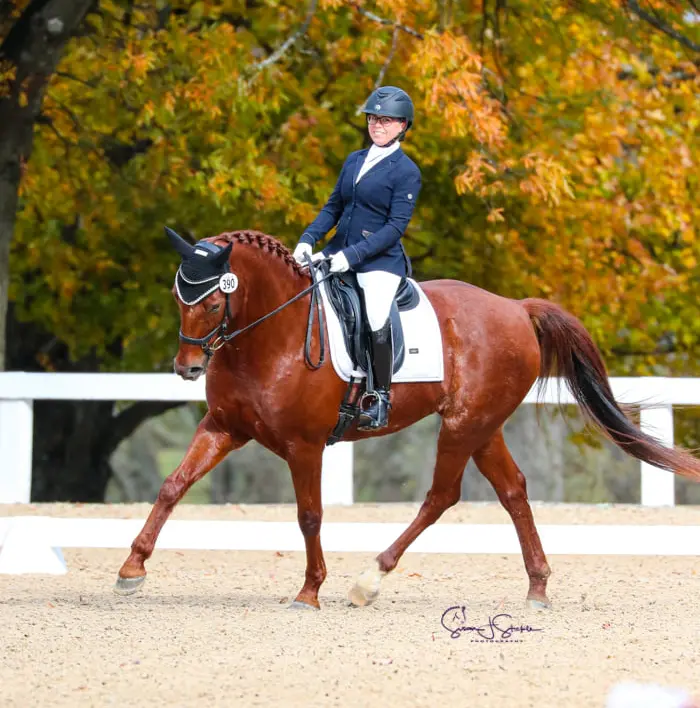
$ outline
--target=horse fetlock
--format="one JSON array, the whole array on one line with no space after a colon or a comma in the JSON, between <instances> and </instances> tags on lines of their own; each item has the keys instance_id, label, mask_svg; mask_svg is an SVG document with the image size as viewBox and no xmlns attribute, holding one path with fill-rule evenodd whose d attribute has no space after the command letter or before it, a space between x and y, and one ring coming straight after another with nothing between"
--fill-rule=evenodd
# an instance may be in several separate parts
<instances>
[{"instance_id":1,"label":"horse fetlock","mask_svg":"<svg viewBox=\"0 0 700 708\"><path fill-rule=\"evenodd\" d=\"M532 569L528 572L529 577L532 585L538 582L546 582L551 574L551 570L549 566L545 563L543 566Z\"/></svg>"},{"instance_id":2,"label":"horse fetlock","mask_svg":"<svg viewBox=\"0 0 700 708\"><path fill-rule=\"evenodd\" d=\"M325 568L318 570L307 570L305 577L305 584L300 594L304 594L308 593L313 595L317 595L320 588L324 582L327 574Z\"/></svg>"},{"instance_id":3,"label":"horse fetlock","mask_svg":"<svg viewBox=\"0 0 700 708\"><path fill-rule=\"evenodd\" d=\"M145 567L145 562L152 556L155 545L154 541L149 542L144 539L136 538L132 544L131 549L131 553L120 569L119 575L123 577L132 577L146 574Z\"/></svg>"},{"instance_id":4,"label":"horse fetlock","mask_svg":"<svg viewBox=\"0 0 700 708\"><path fill-rule=\"evenodd\" d=\"M397 553L391 549L388 549L377 556L376 559L380 573L386 574L394 570L399 561L399 557Z\"/></svg>"}]
</instances>

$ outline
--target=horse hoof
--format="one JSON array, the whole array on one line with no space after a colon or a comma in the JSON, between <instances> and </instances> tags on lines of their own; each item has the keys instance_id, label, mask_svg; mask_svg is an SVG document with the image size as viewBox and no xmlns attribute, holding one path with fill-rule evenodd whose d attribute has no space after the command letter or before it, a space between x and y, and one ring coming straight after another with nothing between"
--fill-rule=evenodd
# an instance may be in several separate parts
<instances>
[{"instance_id":1,"label":"horse hoof","mask_svg":"<svg viewBox=\"0 0 700 708\"><path fill-rule=\"evenodd\" d=\"M297 600L295 600L289 605L287 609L298 610L313 610L320 611L320 608Z\"/></svg>"},{"instance_id":2,"label":"horse hoof","mask_svg":"<svg viewBox=\"0 0 700 708\"><path fill-rule=\"evenodd\" d=\"M348 597L351 604L357 607L362 607L370 605L376 600L379 595L381 580L384 574L376 568L364 571L359 575L355 584L349 592Z\"/></svg>"},{"instance_id":3,"label":"horse hoof","mask_svg":"<svg viewBox=\"0 0 700 708\"><path fill-rule=\"evenodd\" d=\"M548 599L543 600L532 598L528 598L526 601L526 606L528 609L539 610L551 610L552 606Z\"/></svg>"},{"instance_id":4,"label":"horse hoof","mask_svg":"<svg viewBox=\"0 0 700 708\"><path fill-rule=\"evenodd\" d=\"M136 593L144 584L146 577L145 575L131 578L124 578L119 575L113 589L114 593L121 596L127 596Z\"/></svg>"}]
</instances>

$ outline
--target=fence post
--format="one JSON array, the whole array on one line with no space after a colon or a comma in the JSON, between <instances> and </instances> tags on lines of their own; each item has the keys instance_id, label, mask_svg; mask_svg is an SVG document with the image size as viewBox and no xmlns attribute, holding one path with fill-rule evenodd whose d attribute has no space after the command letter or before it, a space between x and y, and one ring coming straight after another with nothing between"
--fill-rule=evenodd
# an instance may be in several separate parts
<instances>
[{"instance_id":1,"label":"fence post","mask_svg":"<svg viewBox=\"0 0 700 708\"><path fill-rule=\"evenodd\" d=\"M0 503L30 503L31 490L33 432L33 401L20 399L10 400L0 400Z\"/></svg>"},{"instance_id":2,"label":"fence post","mask_svg":"<svg viewBox=\"0 0 700 708\"><path fill-rule=\"evenodd\" d=\"M658 468L642 461L641 468L641 504L647 506L673 506L675 502L674 474ZM660 405L654 407L642 408L640 414L640 427L646 433L654 437L665 446L674 447L674 434L673 411L672 405Z\"/></svg>"},{"instance_id":3,"label":"fence post","mask_svg":"<svg viewBox=\"0 0 700 708\"><path fill-rule=\"evenodd\" d=\"M324 449L322 465L322 502L324 506L331 505L353 505L353 446L351 442L339 442Z\"/></svg>"}]
</instances>

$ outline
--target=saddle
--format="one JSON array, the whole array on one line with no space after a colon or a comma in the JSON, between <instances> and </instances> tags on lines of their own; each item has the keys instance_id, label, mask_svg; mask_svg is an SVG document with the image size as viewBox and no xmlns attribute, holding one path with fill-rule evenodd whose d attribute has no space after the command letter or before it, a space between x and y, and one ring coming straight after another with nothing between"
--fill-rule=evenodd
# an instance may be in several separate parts
<instances>
[{"instance_id":1,"label":"saddle","mask_svg":"<svg viewBox=\"0 0 700 708\"><path fill-rule=\"evenodd\" d=\"M370 356L369 329L366 318L362 292L354 272L337 273L327 281L327 291L329 300L339 319L347 351L356 369L361 368L366 371L371 364ZM421 302L419 293L411 281L403 278L398 289L390 310L391 331L394 357L392 372L396 373L402 366L405 356L404 338L400 312L414 309Z\"/></svg>"}]
</instances>

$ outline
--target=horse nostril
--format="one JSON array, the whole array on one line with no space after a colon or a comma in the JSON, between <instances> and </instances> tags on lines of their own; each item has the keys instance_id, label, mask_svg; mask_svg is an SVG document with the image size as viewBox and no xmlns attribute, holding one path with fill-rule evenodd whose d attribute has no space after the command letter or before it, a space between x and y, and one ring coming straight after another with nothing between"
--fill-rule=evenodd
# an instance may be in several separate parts
<instances>
[{"instance_id":1,"label":"horse nostril","mask_svg":"<svg viewBox=\"0 0 700 708\"><path fill-rule=\"evenodd\" d=\"M203 373L204 373L204 367L200 366L191 366L193 367L189 367L187 371L188 375L193 376L197 376L197 377Z\"/></svg>"}]
</instances>

